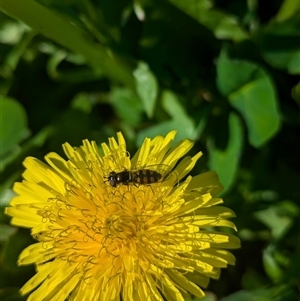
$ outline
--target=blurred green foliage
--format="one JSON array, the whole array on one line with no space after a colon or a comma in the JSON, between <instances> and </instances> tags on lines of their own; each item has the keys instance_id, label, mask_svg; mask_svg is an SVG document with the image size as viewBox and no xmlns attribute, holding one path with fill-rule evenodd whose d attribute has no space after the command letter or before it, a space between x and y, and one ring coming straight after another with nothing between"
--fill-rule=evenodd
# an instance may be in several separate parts
<instances>
[{"instance_id":1,"label":"blurred green foliage","mask_svg":"<svg viewBox=\"0 0 300 301\"><path fill-rule=\"evenodd\" d=\"M222 196L226 205L235 211L238 234L242 240L242 249L234 251L237 259L236 266L223 271L220 280L211 282L205 301L271 300L282 301L299 300L300 262L300 129L299 125L300 89L299 77L300 69L300 5L298 0L257 1L165 0L2 0L0 7L2 11L0 21L1 65L0 73L1 147L0 161L1 181L0 194L1 198L1 263L0 300L25 300L18 295L18 290L34 272L34 267L16 267L17 258L22 249L32 242L28 231L10 226L8 217L3 214L3 209L14 195L12 188L13 182L21 179L22 167L21 162L29 155L42 159L50 150L62 154L61 144L67 141L73 145L80 145L83 139L87 138L100 143L121 130L127 138L129 151L134 152L145 136L152 137L158 134L165 134L172 129L178 130L177 139L190 138L197 142L192 152L203 151L205 155L195 169L194 174L210 169L216 169L225 188Z\"/></svg>"}]
</instances>

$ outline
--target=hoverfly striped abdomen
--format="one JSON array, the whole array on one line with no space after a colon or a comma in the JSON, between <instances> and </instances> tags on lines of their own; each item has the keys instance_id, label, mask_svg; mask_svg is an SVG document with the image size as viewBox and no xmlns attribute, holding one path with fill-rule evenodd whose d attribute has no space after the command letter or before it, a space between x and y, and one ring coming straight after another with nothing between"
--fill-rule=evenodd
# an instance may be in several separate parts
<instances>
[{"instance_id":1,"label":"hoverfly striped abdomen","mask_svg":"<svg viewBox=\"0 0 300 301\"><path fill-rule=\"evenodd\" d=\"M162 178L162 174L154 170L146 169L142 169L134 172L132 172L132 179L133 183L142 184L144 185L156 183Z\"/></svg>"}]
</instances>

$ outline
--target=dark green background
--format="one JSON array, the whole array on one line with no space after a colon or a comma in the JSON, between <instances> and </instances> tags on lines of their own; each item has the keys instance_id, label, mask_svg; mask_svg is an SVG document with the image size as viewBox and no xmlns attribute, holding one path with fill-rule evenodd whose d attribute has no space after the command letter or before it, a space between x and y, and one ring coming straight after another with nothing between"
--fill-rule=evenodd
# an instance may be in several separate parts
<instances>
[{"instance_id":1,"label":"dark green background","mask_svg":"<svg viewBox=\"0 0 300 301\"><path fill-rule=\"evenodd\" d=\"M118 131L122 131L128 143L128 150L133 154L144 138L166 133L173 129L178 131L177 139L188 138L196 141L191 155L201 150L204 154L192 174L212 169L217 171L225 189L222 195L226 205L236 212L235 222L242 242L241 250L233 250L237 260L236 266L223 271L219 280L209 283L207 300L238 301L263 300L288 301L299 300L300 248L299 222L300 204L300 130L299 125L300 85L298 80L300 71L300 13L298 0L249 1L171 0L101 0L1 0L0 10L1 74L1 137L0 165L1 169L1 269L0 300L22 300L17 291L34 273L34 267L17 267L16 262L20 251L32 242L28 230L14 228L9 225L9 217L3 215L3 209L14 195L11 189L13 182L20 180L23 171L22 162L29 155L42 159L51 150L63 155L61 144L67 141L75 147L84 139L94 140L99 144Z\"/></svg>"}]
</instances>

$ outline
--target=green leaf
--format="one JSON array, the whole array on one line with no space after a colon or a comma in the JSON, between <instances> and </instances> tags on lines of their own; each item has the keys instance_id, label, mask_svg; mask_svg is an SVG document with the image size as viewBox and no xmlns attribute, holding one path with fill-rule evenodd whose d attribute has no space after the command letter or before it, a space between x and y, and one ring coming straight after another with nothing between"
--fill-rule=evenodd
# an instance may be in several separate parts
<instances>
[{"instance_id":1,"label":"green leaf","mask_svg":"<svg viewBox=\"0 0 300 301\"><path fill-rule=\"evenodd\" d=\"M149 68L147 64L143 62L139 62L139 63L133 74L135 79L137 93L141 100L144 107L144 109L148 117L150 118L154 115L153 114L155 107L158 91L158 84L155 76Z\"/></svg>"},{"instance_id":2,"label":"green leaf","mask_svg":"<svg viewBox=\"0 0 300 301\"><path fill-rule=\"evenodd\" d=\"M177 0L169 0L172 4L176 6L180 9L203 25L211 30L217 38L222 39L230 39L236 41L240 41L247 38L248 36L247 34L238 23L237 19L233 16L226 14L213 8L212 9L213 4L212 1L206 0L207 1L191 0L187 0L183 1Z\"/></svg>"},{"instance_id":3,"label":"green leaf","mask_svg":"<svg viewBox=\"0 0 300 301\"><path fill-rule=\"evenodd\" d=\"M197 297L190 300L190 299L185 300L188 301L217 301L216 296L213 294L209 292L206 292L206 295L202 298L197 298Z\"/></svg>"},{"instance_id":4,"label":"green leaf","mask_svg":"<svg viewBox=\"0 0 300 301\"><path fill-rule=\"evenodd\" d=\"M53 133L53 128L49 126L44 128L38 133L34 136L24 142L19 146L22 141L29 136L30 132L27 127L27 117L24 109L19 102L10 98L2 97L0 101L1 125L3 129L0 133L0 152L0 173L4 170L6 166L12 162L17 158L23 156L23 158L28 155L32 152L34 148L41 147L49 136Z\"/></svg>"},{"instance_id":5,"label":"green leaf","mask_svg":"<svg viewBox=\"0 0 300 301\"><path fill-rule=\"evenodd\" d=\"M141 121L143 110L142 104L136 94L133 93L130 89L114 87L111 92L110 99L111 97L111 103L116 112L120 119L125 121L131 125L138 125Z\"/></svg>"},{"instance_id":6,"label":"green leaf","mask_svg":"<svg viewBox=\"0 0 300 301\"><path fill-rule=\"evenodd\" d=\"M274 253L274 248L271 246L270 246L264 250L262 260L263 258L263 264L266 274L274 281L272 282L277 282L282 278L283 272L282 268L279 265L275 258Z\"/></svg>"},{"instance_id":7,"label":"green leaf","mask_svg":"<svg viewBox=\"0 0 300 301\"><path fill-rule=\"evenodd\" d=\"M0 30L0 42L3 44L8 44L13 45L18 43L22 38L24 34L24 33L28 28L22 23L18 22L14 20L4 20L4 18L2 19Z\"/></svg>"},{"instance_id":8,"label":"green leaf","mask_svg":"<svg viewBox=\"0 0 300 301\"><path fill-rule=\"evenodd\" d=\"M260 147L273 136L276 134L279 129L280 123L280 117L279 115L276 97L273 85L267 76L256 81L253 81L236 92L229 95L229 100L232 106L240 112L244 118L249 131L249 140L252 145L256 147Z\"/></svg>"},{"instance_id":9,"label":"green leaf","mask_svg":"<svg viewBox=\"0 0 300 301\"><path fill-rule=\"evenodd\" d=\"M3 208L9 205L9 204L12 199L12 198L16 196L16 193L12 190L8 188L4 187L7 186L7 183L4 183L4 184L0 186L1 190L0 191L0 207ZM11 180L10 178L9 180Z\"/></svg>"},{"instance_id":10,"label":"green leaf","mask_svg":"<svg viewBox=\"0 0 300 301\"><path fill-rule=\"evenodd\" d=\"M27 118L26 113L24 109L20 103L13 99L5 97L0 98L1 120L1 126L2 130L0 132L1 152L0 156L1 160L10 152L17 148L19 143L29 136L29 131L27 127Z\"/></svg>"},{"instance_id":11,"label":"green leaf","mask_svg":"<svg viewBox=\"0 0 300 301\"><path fill-rule=\"evenodd\" d=\"M162 105L164 109L172 118L173 119L178 121L182 126L184 131L186 131L187 137L191 137L190 138L194 135L195 128L192 119L189 117L176 94L170 91L166 90L162 92Z\"/></svg>"},{"instance_id":12,"label":"green leaf","mask_svg":"<svg viewBox=\"0 0 300 301\"><path fill-rule=\"evenodd\" d=\"M291 58L288 63L288 72L291 74L300 74L300 50L299 50L291 56Z\"/></svg>"},{"instance_id":13,"label":"green leaf","mask_svg":"<svg viewBox=\"0 0 300 301\"><path fill-rule=\"evenodd\" d=\"M29 139L26 140L21 146L17 146L7 153L2 157L0 157L0 173L4 170L6 166L18 158L24 157L30 155L31 155L35 148L40 148L45 142L53 133L54 131L54 127L48 126L44 128L34 136Z\"/></svg>"},{"instance_id":14,"label":"green leaf","mask_svg":"<svg viewBox=\"0 0 300 301\"><path fill-rule=\"evenodd\" d=\"M142 5L139 0L134 0L133 3L133 9L135 14L138 19L138 20L143 21L145 20L145 12L142 6Z\"/></svg>"},{"instance_id":15,"label":"green leaf","mask_svg":"<svg viewBox=\"0 0 300 301\"><path fill-rule=\"evenodd\" d=\"M221 301L269 301L269 299L265 299L267 298L260 292L241 291L230 295L231 296L226 297L221 299Z\"/></svg>"},{"instance_id":16,"label":"green leaf","mask_svg":"<svg viewBox=\"0 0 300 301\"><path fill-rule=\"evenodd\" d=\"M276 19L279 22L290 18L294 15L298 13L300 9L299 1L297 0L284 0L277 14Z\"/></svg>"},{"instance_id":17,"label":"green leaf","mask_svg":"<svg viewBox=\"0 0 300 301\"><path fill-rule=\"evenodd\" d=\"M21 296L19 291L20 289L20 288L16 286L12 287L13 286L9 286L1 289L0 296L0 300L3 301L26 301L28 297L29 296Z\"/></svg>"},{"instance_id":18,"label":"green leaf","mask_svg":"<svg viewBox=\"0 0 300 301\"><path fill-rule=\"evenodd\" d=\"M14 32L10 32L11 37L14 41L14 39L18 39L17 43L16 43L12 49L6 56L3 61L3 66L1 66L2 70L1 74L6 78L11 78L14 73L17 66L22 56L27 49L32 40L36 34L35 32L31 31L25 31L24 28L25 26L26 25L22 24L18 26L22 28L23 28L24 32L21 38L17 37L20 33L20 28L18 33L15 29Z\"/></svg>"},{"instance_id":19,"label":"green leaf","mask_svg":"<svg viewBox=\"0 0 300 301\"><path fill-rule=\"evenodd\" d=\"M298 238L298 241L296 245L296 249L292 255L293 256L289 256L289 262L287 267L284 272L284 278L287 282L288 283L295 283L300 281L300 276L299 272L300 268L300 260L299 262L300 254L300 243ZM298 215L295 221L295 228L298 234L300 224L299 219L300 221L300 215Z\"/></svg>"},{"instance_id":20,"label":"green leaf","mask_svg":"<svg viewBox=\"0 0 300 301\"><path fill-rule=\"evenodd\" d=\"M282 201L284 202L277 203L271 206L264 210L258 211L254 213L255 217L262 223L266 225L272 231L272 235L274 239L278 239L282 237L290 227L293 222L293 215L297 214L298 208L293 203L286 201Z\"/></svg>"},{"instance_id":21,"label":"green leaf","mask_svg":"<svg viewBox=\"0 0 300 301\"><path fill-rule=\"evenodd\" d=\"M229 138L228 143L225 150L221 150L216 148L212 139L208 141L208 149L210 157L209 162L210 169L215 170L219 177L221 182L225 189L224 189L223 193L229 190L234 182L238 167L242 148L242 130L241 123L239 117L235 113L231 113L229 117Z\"/></svg>"},{"instance_id":22,"label":"green leaf","mask_svg":"<svg viewBox=\"0 0 300 301\"><path fill-rule=\"evenodd\" d=\"M164 109L172 118L172 122L168 121L170 126L172 123L173 129L178 129L178 139L182 139L187 138L192 140L196 140L202 133L207 122L208 117L210 113L207 109L203 109L199 117L199 122L197 128L193 119L187 113L185 108L180 100L176 94L169 90L165 90L162 94L162 105Z\"/></svg>"},{"instance_id":23,"label":"green leaf","mask_svg":"<svg viewBox=\"0 0 300 301\"><path fill-rule=\"evenodd\" d=\"M140 146L143 141L145 137L153 138L158 135L165 135L172 130L176 130L179 128L178 125L177 121L171 120L169 121L161 122L155 125L139 131L136 138L136 146ZM176 135L174 144L175 143L177 142L181 139ZM179 135L180 138L181 136L182 135Z\"/></svg>"},{"instance_id":24,"label":"green leaf","mask_svg":"<svg viewBox=\"0 0 300 301\"><path fill-rule=\"evenodd\" d=\"M300 104L300 82L298 82L292 89L292 96L295 101L299 103L297 104Z\"/></svg>"},{"instance_id":25,"label":"green leaf","mask_svg":"<svg viewBox=\"0 0 300 301\"><path fill-rule=\"evenodd\" d=\"M0 243L2 243L6 241L11 236L17 232L17 228L15 227L10 226L5 224L0 224L1 229L0 236Z\"/></svg>"},{"instance_id":26,"label":"green leaf","mask_svg":"<svg viewBox=\"0 0 300 301\"><path fill-rule=\"evenodd\" d=\"M6 240L2 254L4 262L4 268L14 273L18 273L20 271L18 266L17 265L17 260L22 250L32 241L31 237L24 235L24 231L17 231L7 240Z\"/></svg>"},{"instance_id":27,"label":"green leaf","mask_svg":"<svg viewBox=\"0 0 300 301\"><path fill-rule=\"evenodd\" d=\"M157 135L163 135L167 134L170 130L177 130L178 132L175 139L175 142L187 138L194 140L197 138L200 131L203 130L203 124L199 123L198 127L196 128L193 120L186 112L178 97L172 91L165 90L162 94L161 102L164 109L171 117L171 119L167 121L161 122L157 124L139 132L137 139L137 146L143 141L144 137L153 137Z\"/></svg>"},{"instance_id":28,"label":"green leaf","mask_svg":"<svg viewBox=\"0 0 300 301\"><path fill-rule=\"evenodd\" d=\"M245 85L254 77L257 70L257 66L251 63L243 61L233 60L227 57L223 51L218 59L217 66L217 84L218 88L222 95L227 96L232 92L236 91L241 87Z\"/></svg>"},{"instance_id":29,"label":"green leaf","mask_svg":"<svg viewBox=\"0 0 300 301\"><path fill-rule=\"evenodd\" d=\"M94 103L95 102L92 96L91 96L87 93L79 93L72 99L71 103L71 107L76 110L89 114L92 110Z\"/></svg>"},{"instance_id":30,"label":"green leaf","mask_svg":"<svg viewBox=\"0 0 300 301\"><path fill-rule=\"evenodd\" d=\"M261 272L255 269L251 269L251 270L244 274L241 280L241 287L245 290L249 291L257 289L264 286L266 282L266 279L264 273L262 276ZM256 238L253 237L256 235L253 231L243 229L239 231L239 235L242 240L247 241L252 241Z\"/></svg>"},{"instance_id":31,"label":"green leaf","mask_svg":"<svg viewBox=\"0 0 300 301\"><path fill-rule=\"evenodd\" d=\"M270 65L276 68L283 69L288 71L292 74L298 73L299 69L299 59L298 62L298 66L294 66L298 61L294 62L295 58L297 60L298 55L300 47L299 32L299 13L290 18L281 22L271 22L259 32L257 34L254 38L257 43L263 57Z\"/></svg>"},{"instance_id":32,"label":"green leaf","mask_svg":"<svg viewBox=\"0 0 300 301\"><path fill-rule=\"evenodd\" d=\"M294 301L298 300L297 293L293 292L293 290L288 286L282 286L284 285L278 286L277 284L277 286L270 288L265 288L253 291L240 291L230 295L230 296L221 299L220 301L274 301Z\"/></svg>"},{"instance_id":33,"label":"green leaf","mask_svg":"<svg viewBox=\"0 0 300 301\"><path fill-rule=\"evenodd\" d=\"M237 109L244 118L248 128L249 141L253 146L258 147L262 146L267 141L279 130L280 124L280 117L278 107L276 94L274 86L271 80L265 71L255 64L250 62L233 60L229 59L223 52L219 59L217 67L217 84L220 91L223 95L228 97L230 104L236 109Z\"/></svg>"}]
</instances>

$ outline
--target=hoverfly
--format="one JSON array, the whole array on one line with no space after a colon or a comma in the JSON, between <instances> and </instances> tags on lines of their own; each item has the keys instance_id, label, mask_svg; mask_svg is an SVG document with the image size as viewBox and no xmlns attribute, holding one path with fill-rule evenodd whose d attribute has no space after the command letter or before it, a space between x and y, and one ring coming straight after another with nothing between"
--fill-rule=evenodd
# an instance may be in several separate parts
<instances>
[{"instance_id":1,"label":"hoverfly","mask_svg":"<svg viewBox=\"0 0 300 301\"><path fill-rule=\"evenodd\" d=\"M166 165L152 165L147 168L143 169L130 170L126 170L119 172L111 171L107 177L109 183L112 187L116 187L119 185L128 185L132 184L136 186L139 185L147 185L152 184L166 180L171 173L171 168Z\"/></svg>"}]
</instances>

